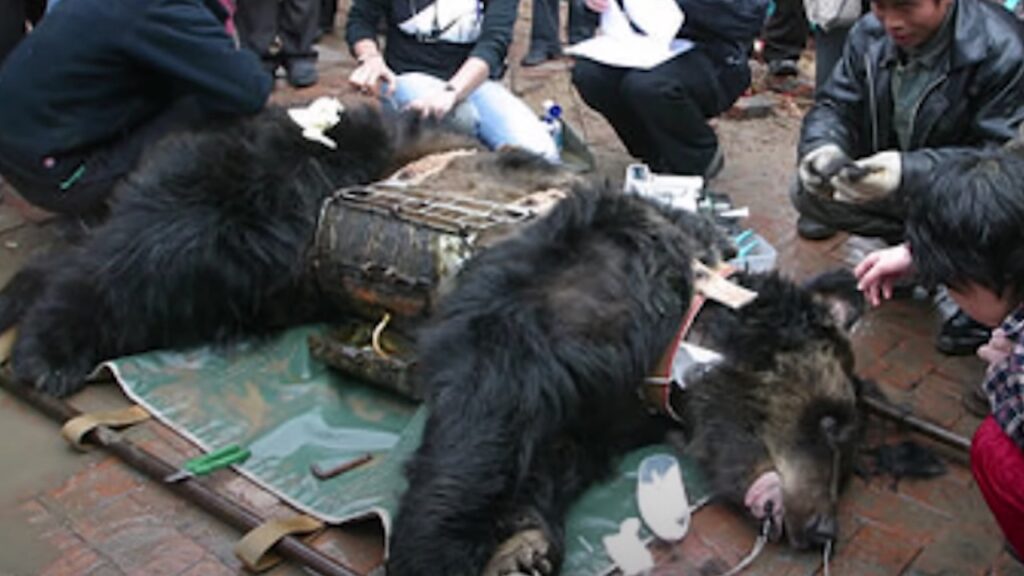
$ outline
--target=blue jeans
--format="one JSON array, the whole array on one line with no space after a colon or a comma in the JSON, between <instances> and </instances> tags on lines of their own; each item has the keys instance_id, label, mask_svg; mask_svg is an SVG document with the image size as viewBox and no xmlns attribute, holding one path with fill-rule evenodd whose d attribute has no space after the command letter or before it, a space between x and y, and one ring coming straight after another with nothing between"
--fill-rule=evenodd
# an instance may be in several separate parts
<instances>
[{"instance_id":1,"label":"blue jeans","mask_svg":"<svg viewBox=\"0 0 1024 576\"><path fill-rule=\"evenodd\" d=\"M501 84L492 80L487 80L477 88L451 111L446 119L455 129L478 139L493 150L504 146L515 146L537 154L554 163L559 163L559 154L553 138L537 114ZM421 96L444 89L444 81L428 74L413 72L398 75L396 89L392 98L384 98L385 104L400 110Z\"/></svg>"}]
</instances>

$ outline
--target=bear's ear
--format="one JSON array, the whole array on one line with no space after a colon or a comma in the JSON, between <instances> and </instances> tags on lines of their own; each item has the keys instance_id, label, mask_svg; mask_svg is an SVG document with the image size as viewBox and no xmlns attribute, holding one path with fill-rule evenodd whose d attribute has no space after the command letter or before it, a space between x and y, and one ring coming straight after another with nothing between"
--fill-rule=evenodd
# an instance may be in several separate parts
<instances>
[{"instance_id":1,"label":"bear's ear","mask_svg":"<svg viewBox=\"0 0 1024 576\"><path fill-rule=\"evenodd\" d=\"M864 311L865 303L862 293L858 290L856 277L848 269L838 269L820 274L805 283L804 288L812 293L814 299L826 306L837 325L848 333Z\"/></svg>"}]
</instances>

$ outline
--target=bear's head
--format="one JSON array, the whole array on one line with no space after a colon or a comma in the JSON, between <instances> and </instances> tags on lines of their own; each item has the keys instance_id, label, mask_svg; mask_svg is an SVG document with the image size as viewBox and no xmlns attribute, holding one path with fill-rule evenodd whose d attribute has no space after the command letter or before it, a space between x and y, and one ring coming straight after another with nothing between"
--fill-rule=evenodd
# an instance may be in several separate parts
<instances>
[{"instance_id":1,"label":"bear's head","mask_svg":"<svg viewBox=\"0 0 1024 576\"><path fill-rule=\"evenodd\" d=\"M691 339L724 355L721 361L693 372L676 408L683 418L690 450L702 463L717 494L746 509L757 519L770 519L774 537L784 531L794 548L823 545L837 536L836 500L852 469L852 463L860 437L859 382L854 374L854 358L848 335L864 306L853 275L846 271L826 273L801 286L773 274L741 275L735 280L758 293L757 298L737 311L713 304L699 314Z\"/></svg>"}]
</instances>

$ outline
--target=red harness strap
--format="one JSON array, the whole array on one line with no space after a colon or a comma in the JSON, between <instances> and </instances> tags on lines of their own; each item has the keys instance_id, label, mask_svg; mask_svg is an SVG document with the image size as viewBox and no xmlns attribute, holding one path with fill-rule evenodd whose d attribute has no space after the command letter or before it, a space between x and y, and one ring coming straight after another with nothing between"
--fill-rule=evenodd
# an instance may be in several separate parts
<instances>
[{"instance_id":1,"label":"red harness strap","mask_svg":"<svg viewBox=\"0 0 1024 576\"><path fill-rule=\"evenodd\" d=\"M671 407L670 394L673 383L671 377L673 365L681 344L686 338L698 314L707 300L707 296L699 290L695 290L688 309L682 320L680 327L659 361L653 374L645 379L642 396L644 400L656 410L669 416L678 421L680 417ZM727 278L733 275L736 269L727 264L722 264L713 271L723 278Z\"/></svg>"}]
</instances>

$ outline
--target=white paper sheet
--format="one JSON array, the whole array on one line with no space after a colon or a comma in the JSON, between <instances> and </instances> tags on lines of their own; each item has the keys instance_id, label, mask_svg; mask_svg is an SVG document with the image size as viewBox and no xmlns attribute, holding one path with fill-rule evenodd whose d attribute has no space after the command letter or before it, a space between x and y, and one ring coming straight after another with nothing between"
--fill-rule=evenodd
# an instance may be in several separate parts
<instances>
[{"instance_id":1,"label":"white paper sheet","mask_svg":"<svg viewBox=\"0 0 1024 576\"><path fill-rule=\"evenodd\" d=\"M650 69L693 47L693 42L675 37L684 20L684 15L675 0L623 0L624 13L616 0L610 0L608 9L602 13L598 36L568 47L566 52L576 57L589 59L612 66L640 69ZM630 25L630 21L644 32L640 34Z\"/></svg>"}]
</instances>

